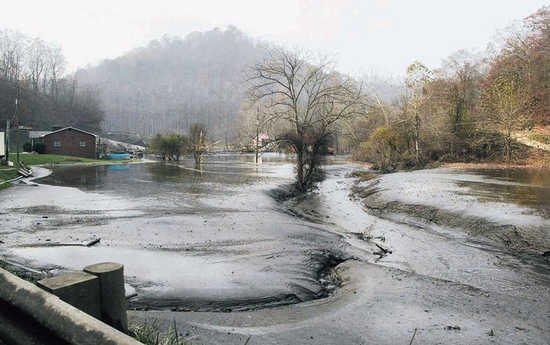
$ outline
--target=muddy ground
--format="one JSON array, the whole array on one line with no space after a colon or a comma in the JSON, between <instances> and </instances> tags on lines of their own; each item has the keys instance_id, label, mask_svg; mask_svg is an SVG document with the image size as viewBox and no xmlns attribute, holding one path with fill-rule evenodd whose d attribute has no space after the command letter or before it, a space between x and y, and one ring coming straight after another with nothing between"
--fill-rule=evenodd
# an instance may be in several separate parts
<instances>
[{"instance_id":1,"label":"muddy ground","mask_svg":"<svg viewBox=\"0 0 550 345\"><path fill-rule=\"evenodd\" d=\"M305 197L285 199L285 186L292 182L292 163L286 156L266 155L261 166L253 165L253 156L209 156L202 173L186 162L176 165L158 163L93 167L64 167L41 179L38 187L20 186L1 191L0 250L5 259L51 274L102 261L116 261L125 264L126 279L138 296L130 300L130 321L156 320L160 327L168 328L175 321L181 333L195 344L254 344L409 344L414 333L414 344L547 344L550 337L550 266L548 259L550 174L549 170L479 170L450 168L391 174L360 182L349 173L364 168L336 158L326 163L327 177L314 192ZM90 248L80 244L99 237L102 242Z\"/></svg>"}]
</instances>

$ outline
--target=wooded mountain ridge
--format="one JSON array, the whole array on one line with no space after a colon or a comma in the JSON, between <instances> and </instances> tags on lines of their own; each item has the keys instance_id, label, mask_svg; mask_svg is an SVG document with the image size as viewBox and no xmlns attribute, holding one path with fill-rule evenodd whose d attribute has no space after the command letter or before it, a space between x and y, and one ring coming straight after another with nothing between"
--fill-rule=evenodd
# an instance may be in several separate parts
<instances>
[{"instance_id":1,"label":"wooded mountain ridge","mask_svg":"<svg viewBox=\"0 0 550 345\"><path fill-rule=\"evenodd\" d=\"M105 111L104 128L113 131L137 133L147 138L157 133L169 131L180 132L186 131L192 123L200 122L207 126L212 136L227 139L230 134L228 130L237 114L245 91L243 71L262 57L266 44L253 40L231 25L226 30L216 29L205 32L193 32L182 38L165 36L158 40L151 41L147 46L136 49L120 57L105 61L94 67L79 70L75 75L80 85L96 86L99 90L99 96Z\"/></svg>"}]
</instances>

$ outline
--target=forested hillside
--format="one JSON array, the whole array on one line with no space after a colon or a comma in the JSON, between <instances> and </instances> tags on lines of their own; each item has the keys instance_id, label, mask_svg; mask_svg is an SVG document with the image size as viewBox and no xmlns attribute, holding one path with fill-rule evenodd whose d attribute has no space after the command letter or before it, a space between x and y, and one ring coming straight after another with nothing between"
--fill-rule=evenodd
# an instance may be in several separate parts
<instances>
[{"instance_id":1,"label":"forested hillside","mask_svg":"<svg viewBox=\"0 0 550 345\"><path fill-rule=\"evenodd\" d=\"M104 127L108 130L137 133L147 137L160 132L172 131L181 132L186 131L190 124L197 122L205 124L214 137L228 140L231 133L228 129L239 110L245 86L243 82L243 70L261 57L263 53L263 45L255 42L233 26L224 30L216 29L206 32L193 32L183 38L165 36L161 39L152 41L145 47L136 49L116 59L104 61L96 67L80 70L76 77L80 85L97 85L101 91L100 97L106 112Z\"/></svg>"},{"instance_id":2,"label":"forested hillside","mask_svg":"<svg viewBox=\"0 0 550 345\"><path fill-rule=\"evenodd\" d=\"M351 141L350 145L357 158L372 161L377 167L391 171L400 167L422 166L429 161L459 161L504 160L508 162L520 161L528 155L527 150L512 139L520 132L530 133L534 128L544 128L550 124L550 9L547 5L506 31L501 40L495 44L498 48L483 54L475 54L463 49L444 59L440 68L432 69L417 61L411 64L407 70L404 92L399 102L390 103L371 99L368 119L356 119L345 127Z\"/></svg>"},{"instance_id":3,"label":"forested hillside","mask_svg":"<svg viewBox=\"0 0 550 345\"><path fill-rule=\"evenodd\" d=\"M99 130L103 117L103 113L94 87L88 86L82 87L72 78L64 75L65 71L66 61L59 46L45 42L39 38L32 38L21 33L9 30L0 30L0 125L3 129L7 119L15 123L15 99L18 98L17 118L20 125L29 126L36 130L44 130L49 129L53 126L73 126L94 131Z\"/></svg>"}]
</instances>

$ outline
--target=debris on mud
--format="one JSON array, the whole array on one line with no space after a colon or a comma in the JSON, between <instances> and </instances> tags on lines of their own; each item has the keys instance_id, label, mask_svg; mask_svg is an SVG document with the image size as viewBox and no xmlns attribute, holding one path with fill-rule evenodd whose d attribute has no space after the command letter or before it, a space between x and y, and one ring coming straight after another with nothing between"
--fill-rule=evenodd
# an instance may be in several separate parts
<instances>
[{"instance_id":1,"label":"debris on mud","mask_svg":"<svg viewBox=\"0 0 550 345\"><path fill-rule=\"evenodd\" d=\"M95 245L99 243L101 239L102 238L96 238L94 239L93 239L89 241L88 241L84 244L86 247L90 247Z\"/></svg>"},{"instance_id":2,"label":"debris on mud","mask_svg":"<svg viewBox=\"0 0 550 345\"><path fill-rule=\"evenodd\" d=\"M28 281L34 283L38 281L47 277L48 273L44 271L39 271L22 264L4 259L0 259L0 268L4 269L14 274L20 278Z\"/></svg>"},{"instance_id":3,"label":"debris on mud","mask_svg":"<svg viewBox=\"0 0 550 345\"><path fill-rule=\"evenodd\" d=\"M342 280L335 269L338 265L352 258L350 258L343 255L343 253L336 253L323 251L318 253L313 254L312 257L316 262L317 266L316 275L316 280L320 283L321 287L320 291L316 294L315 298L323 298L327 297L342 285Z\"/></svg>"},{"instance_id":4,"label":"debris on mud","mask_svg":"<svg viewBox=\"0 0 550 345\"><path fill-rule=\"evenodd\" d=\"M379 176L379 174L374 172L370 170L353 170L349 175L350 177L357 178L357 182L363 182L371 180Z\"/></svg>"}]
</instances>

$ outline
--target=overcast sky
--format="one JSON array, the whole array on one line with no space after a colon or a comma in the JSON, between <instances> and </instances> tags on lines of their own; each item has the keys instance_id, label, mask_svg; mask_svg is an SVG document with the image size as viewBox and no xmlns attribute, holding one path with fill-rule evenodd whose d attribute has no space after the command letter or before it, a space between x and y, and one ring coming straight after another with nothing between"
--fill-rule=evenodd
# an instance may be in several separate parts
<instances>
[{"instance_id":1,"label":"overcast sky","mask_svg":"<svg viewBox=\"0 0 550 345\"><path fill-rule=\"evenodd\" d=\"M298 46L334 56L341 71L356 74L374 71L383 74L401 75L412 61L419 60L431 67L437 67L442 59L461 48L483 50L499 29L503 29L514 21L522 19L546 4L548 0L310 0L220 0L180 1L98 0L90 1L71 0L7 1L1 5L0 26L43 38L61 45L72 69L118 56L165 34L183 36L192 31L203 31L232 24L251 36L291 46Z\"/></svg>"}]
</instances>

